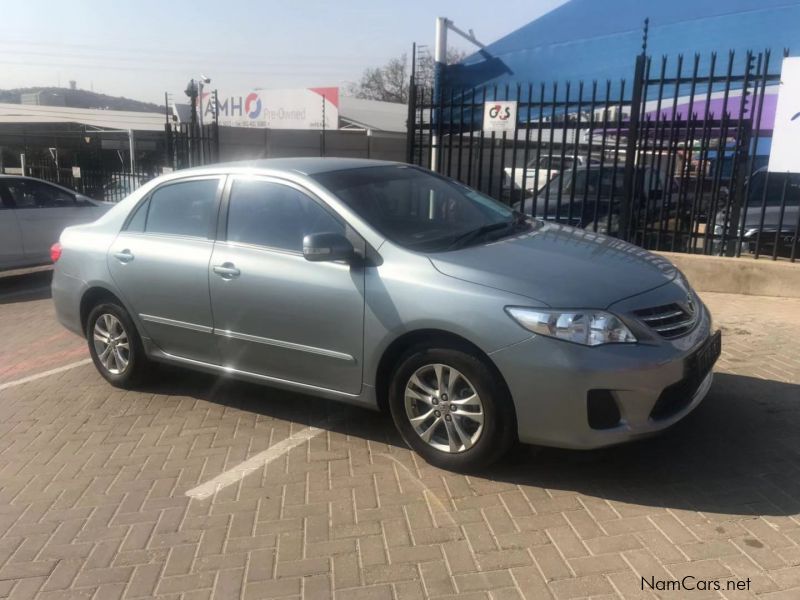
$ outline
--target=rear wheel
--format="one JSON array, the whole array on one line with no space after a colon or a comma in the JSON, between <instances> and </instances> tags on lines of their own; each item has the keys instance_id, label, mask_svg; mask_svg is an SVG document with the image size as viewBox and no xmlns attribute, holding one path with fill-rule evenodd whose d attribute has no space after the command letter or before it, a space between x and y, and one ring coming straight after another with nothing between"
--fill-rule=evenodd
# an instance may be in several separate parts
<instances>
[{"instance_id":1,"label":"rear wheel","mask_svg":"<svg viewBox=\"0 0 800 600\"><path fill-rule=\"evenodd\" d=\"M87 320L86 336L92 360L100 374L115 387L130 388L142 380L148 368L149 361L145 355L141 340L132 321L124 308L115 303L108 302L97 306L91 311Z\"/></svg>"},{"instance_id":2,"label":"rear wheel","mask_svg":"<svg viewBox=\"0 0 800 600\"><path fill-rule=\"evenodd\" d=\"M406 354L395 371L391 384L389 402L394 421L404 440L429 463L442 468L460 471L475 470L490 464L504 454L516 439L513 407L505 387L498 377L484 362L472 355L454 348L416 348Z\"/></svg>"}]
</instances>

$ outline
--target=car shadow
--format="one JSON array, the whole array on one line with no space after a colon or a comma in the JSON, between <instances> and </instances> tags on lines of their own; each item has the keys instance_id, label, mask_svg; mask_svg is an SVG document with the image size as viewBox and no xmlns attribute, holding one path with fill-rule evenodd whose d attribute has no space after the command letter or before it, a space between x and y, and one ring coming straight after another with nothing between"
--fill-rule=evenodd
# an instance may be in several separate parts
<instances>
[{"instance_id":1,"label":"car shadow","mask_svg":"<svg viewBox=\"0 0 800 600\"><path fill-rule=\"evenodd\" d=\"M800 513L800 385L718 372L708 397L691 415L663 434L633 443L600 450L576 451L518 445L504 460L484 472L470 475L490 480L556 490L571 491L603 499L631 504L730 515L792 515ZM161 366L159 379L139 391L191 397L273 418L310 425L383 444L405 448L388 415L305 395L223 378Z\"/></svg>"},{"instance_id":2,"label":"car shadow","mask_svg":"<svg viewBox=\"0 0 800 600\"><path fill-rule=\"evenodd\" d=\"M572 451L553 449L528 449L526 457L499 464L487 475L489 479L558 490L570 490L600 498L626 503L729 515L792 515L800 513L800 385L718 372L708 396L692 414L662 434L642 441L594 451Z\"/></svg>"},{"instance_id":3,"label":"car shadow","mask_svg":"<svg viewBox=\"0 0 800 600\"><path fill-rule=\"evenodd\" d=\"M0 271L0 305L47 299L51 298L52 269L26 273L5 275Z\"/></svg>"}]
</instances>

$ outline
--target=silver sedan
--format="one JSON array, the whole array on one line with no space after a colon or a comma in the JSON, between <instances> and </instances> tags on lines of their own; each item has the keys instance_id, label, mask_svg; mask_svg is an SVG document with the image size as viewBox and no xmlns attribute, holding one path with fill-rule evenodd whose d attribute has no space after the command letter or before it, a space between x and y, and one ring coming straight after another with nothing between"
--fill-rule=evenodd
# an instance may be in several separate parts
<instances>
[{"instance_id":1,"label":"silver sedan","mask_svg":"<svg viewBox=\"0 0 800 600\"><path fill-rule=\"evenodd\" d=\"M173 173L146 184L94 223L69 228L62 234L53 283L53 296L58 317L67 328L86 338L97 369L113 386L130 387L152 372L149 362L159 361L309 393L370 408L389 411L405 441L429 462L448 469L475 469L500 458L515 441L572 448L595 448L653 434L684 418L707 393L721 345L709 313L680 272L666 260L618 240L556 224L536 222L453 180L405 164L347 159L282 159L207 167Z\"/></svg>"},{"instance_id":2,"label":"silver sedan","mask_svg":"<svg viewBox=\"0 0 800 600\"><path fill-rule=\"evenodd\" d=\"M51 260L50 248L58 240L62 230L67 226L94 221L110 208L111 204L99 202L59 185L30 177L0 175L0 269L11 269L47 263Z\"/></svg>"}]
</instances>

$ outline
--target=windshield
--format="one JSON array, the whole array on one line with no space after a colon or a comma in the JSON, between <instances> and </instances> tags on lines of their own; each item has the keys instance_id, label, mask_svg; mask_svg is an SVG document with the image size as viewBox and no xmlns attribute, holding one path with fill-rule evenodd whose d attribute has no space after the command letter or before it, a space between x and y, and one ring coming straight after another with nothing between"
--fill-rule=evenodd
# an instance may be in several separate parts
<instances>
[{"instance_id":1,"label":"windshield","mask_svg":"<svg viewBox=\"0 0 800 600\"><path fill-rule=\"evenodd\" d=\"M585 190L588 198L593 198L598 196L603 199L621 197L624 189L624 177L620 169L608 168L604 169L593 168L589 169L579 169L561 172L551 180L549 184L537 195L541 198L545 197L556 198L560 188L563 196L569 194L573 188L573 181L577 197L583 195Z\"/></svg>"},{"instance_id":2,"label":"windshield","mask_svg":"<svg viewBox=\"0 0 800 600\"><path fill-rule=\"evenodd\" d=\"M787 173L769 173L769 178L766 171L759 171L754 174L749 186L748 201L748 207L768 206L781 206L782 198L787 206L797 206L800 202L800 175L792 174L787 182ZM784 185L786 185L785 200L783 196ZM766 194L763 192L766 180Z\"/></svg>"},{"instance_id":3,"label":"windshield","mask_svg":"<svg viewBox=\"0 0 800 600\"><path fill-rule=\"evenodd\" d=\"M458 239L463 239L464 235L480 229L514 222L514 213L510 208L462 184L410 166L393 165L324 172L312 177L336 195L360 216L383 235L397 244L416 251L433 252L446 250Z\"/></svg>"}]
</instances>

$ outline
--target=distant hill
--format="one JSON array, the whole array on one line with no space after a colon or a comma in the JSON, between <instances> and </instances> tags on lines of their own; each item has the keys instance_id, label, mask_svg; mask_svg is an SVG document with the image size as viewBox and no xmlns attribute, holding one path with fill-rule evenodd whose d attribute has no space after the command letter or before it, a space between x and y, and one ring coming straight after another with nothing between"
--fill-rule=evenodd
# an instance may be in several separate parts
<instances>
[{"instance_id":1,"label":"distant hill","mask_svg":"<svg viewBox=\"0 0 800 600\"><path fill-rule=\"evenodd\" d=\"M75 89L56 87L31 87L6 90L0 90L0 103L7 103L20 104L21 94L30 93L45 92L63 95L66 107L117 110L140 112L164 112L164 107L153 103L148 103L122 97L112 96L81 89Z\"/></svg>"}]
</instances>

